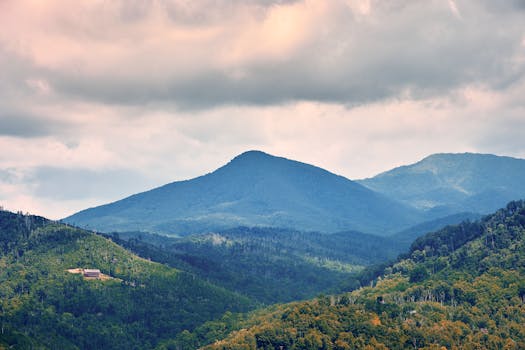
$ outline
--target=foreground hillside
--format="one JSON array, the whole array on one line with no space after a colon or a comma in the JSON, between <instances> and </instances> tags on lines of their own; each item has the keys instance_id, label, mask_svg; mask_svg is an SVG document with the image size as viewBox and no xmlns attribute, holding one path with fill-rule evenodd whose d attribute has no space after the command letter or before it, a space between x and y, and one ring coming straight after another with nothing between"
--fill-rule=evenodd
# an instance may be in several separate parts
<instances>
[{"instance_id":1,"label":"foreground hillside","mask_svg":"<svg viewBox=\"0 0 525 350\"><path fill-rule=\"evenodd\" d=\"M399 231L423 220L419 211L375 192L357 183L314 166L256 151L250 151L235 157L231 162L211 173L191 180L176 182L105 205L85 210L64 219L67 223L104 232L121 231L138 231L176 235L184 235L228 229L241 226L253 227L257 226L290 228L302 231L334 232L352 230L383 235Z\"/></svg>"},{"instance_id":2,"label":"foreground hillside","mask_svg":"<svg viewBox=\"0 0 525 350\"><path fill-rule=\"evenodd\" d=\"M207 349L443 349L525 349L525 202L511 202L507 207L475 223L465 223L424 236L415 242L407 256L386 269L375 286L363 288L347 294L320 298L310 301L281 305L253 315L226 339L210 345ZM188 346L197 346L202 339L196 334L185 339Z\"/></svg>"},{"instance_id":3,"label":"foreground hillside","mask_svg":"<svg viewBox=\"0 0 525 350\"><path fill-rule=\"evenodd\" d=\"M164 339L174 338L185 329L192 329L208 320L217 318L227 311L247 311L251 306L247 299L213 286L186 273L139 258L107 239L89 232L48 221L44 218L0 211L0 348L31 349L137 349L153 348ZM66 270L74 268L99 269L108 277L102 280L89 280Z\"/></svg>"},{"instance_id":4,"label":"foreground hillside","mask_svg":"<svg viewBox=\"0 0 525 350\"><path fill-rule=\"evenodd\" d=\"M463 153L465 154L435 154L427 157L417 163L396 168L373 177L358 182L373 190L417 208L426 210L435 218L461 212L471 212L487 214L503 206L510 201L525 197L525 160L522 159L485 154Z\"/></svg>"}]
</instances>

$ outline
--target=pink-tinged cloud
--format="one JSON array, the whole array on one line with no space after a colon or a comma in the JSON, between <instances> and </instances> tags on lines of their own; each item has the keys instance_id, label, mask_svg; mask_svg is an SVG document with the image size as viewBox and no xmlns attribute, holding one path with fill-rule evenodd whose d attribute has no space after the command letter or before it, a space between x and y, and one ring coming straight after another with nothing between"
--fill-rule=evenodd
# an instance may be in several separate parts
<instances>
[{"instance_id":1,"label":"pink-tinged cloud","mask_svg":"<svg viewBox=\"0 0 525 350\"><path fill-rule=\"evenodd\" d=\"M31 63L43 77L30 77L28 81L41 81L47 89L66 96L105 103L129 104L168 101L180 107L207 108L227 104L268 104L305 100L357 104L389 98L432 96L469 84L486 84L496 88L510 79L523 76L523 62L513 70L509 69L512 59L521 52L523 11L504 5L498 6L501 16L494 16L494 9L481 3L432 1L428 3L405 1L386 2L364 1L323 1L310 0L285 2L196 2L191 5L181 1L106 2L88 1L6 2L1 17L4 29L0 35L0 46ZM494 31L503 24L506 31ZM464 14L458 22L459 8Z\"/></svg>"}]
</instances>

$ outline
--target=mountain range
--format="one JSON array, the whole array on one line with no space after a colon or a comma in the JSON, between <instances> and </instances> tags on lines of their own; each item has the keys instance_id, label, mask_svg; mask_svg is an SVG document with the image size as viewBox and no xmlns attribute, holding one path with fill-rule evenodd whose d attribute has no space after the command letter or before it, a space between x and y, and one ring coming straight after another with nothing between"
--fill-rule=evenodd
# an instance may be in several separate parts
<instances>
[{"instance_id":1,"label":"mountain range","mask_svg":"<svg viewBox=\"0 0 525 350\"><path fill-rule=\"evenodd\" d=\"M427 227L437 228L436 223L456 223L467 217L475 218L494 210L511 200L525 198L525 160L484 154L434 154L414 164L393 169L368 179L353 181L315 166L256 151L248 151L236 157L226 165L208 174L190 180L174 182L152 190L134 195L112 203L84 210L64 219L68 223L104 232L138 231L178 236L244 227L276 227L296 230L329 233L344 231L357 231L384 236L402 232L410 232L410 239L424 233Z\"/></svg>"},{"instance_id":2,"label":"mountain range","mask_svg":"<svg viewBox=\"0 0 525 350\"><path fill-rule=\"evenodd\" d=\"M273 349L277 348L296 349L390 349L495 348L522 349L525 345L525 335L523 305L525 301L525 201L510 203L503 209L478 221L449 226L418 238L396 262L377 268L356 290L349 289L343 294L321 295L312 300L276 305L245 315L230 312L245 311L255 306L244 297L204 282L194 275L140 258L100 235L37 217L0 211L0 292L2 299L0 314L0 348L71 349L113 349L148 348L160 350L175 349ZM74 267L98 268L106 275L103 280L90 280L67 270ZM201 242L229 240L246 236L243 232L232 232L220 237L204 235ZM264 236L263 232L255 230L254 234ZM283 230L282 235L294 234ZM251 268L259 268L253 261Z\"/></svg>"},{"instance_id":3,"label":"mountain range","mask_svg":"<svg viewBox=\"0 0 525 350\"><path fill-rule=\"evenodd\" d=\"M275 305L246 314L236 314L231 312L248 310L256 306L244 297L203 281L193 274L140 258L100 235L38 217L0 211L0 294L2 298L0 313L0 348L30 349L130 349L149 348L158 350L177 349L322 349L398 349L413 348L428 349L483 348L520 349L525 346L525 315L522 310L525 299L525 201L510 202L505 208L474 222L463 222L420 237L395 262L374 268L361 276L361 287L348 288L343 294L319 295L311 300ZM200 240L205 244L245 237L244 231L234 231L220 236L204 235ZM104 274L102 279L89 279L69 271L74 267L99 268ZM265 232L255 229L254 235L265 236ZM253 260L251 268L257 269L259 265ZM283 235L295 235L282 230ZM340 233L350 237L354 233Z\"/></svg>"}]
</instances>

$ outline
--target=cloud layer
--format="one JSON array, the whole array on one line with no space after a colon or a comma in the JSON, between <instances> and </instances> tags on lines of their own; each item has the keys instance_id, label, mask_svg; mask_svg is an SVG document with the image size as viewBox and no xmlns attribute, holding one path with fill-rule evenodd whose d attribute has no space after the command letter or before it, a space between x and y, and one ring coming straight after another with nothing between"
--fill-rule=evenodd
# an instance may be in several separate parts
<instances>
[{"instance_id":1,"label":"cloud layer","mask_svg":"<svg viewBox=\"0 0 525 350\"><path fill-rule=\"evenodd\" d=\"M366 177L400 164L416 161L429 153L474 151L525 157L525 6L523 1L368 1L364 0L328 1L170 1L166 0L106 1L0 1L0 71L0 148L5 151L0 154L0 205L58 217L169 181L192 177L216 168L244 150L255 148L319 165L350 178Z\"/></svg>"}]
</instances>

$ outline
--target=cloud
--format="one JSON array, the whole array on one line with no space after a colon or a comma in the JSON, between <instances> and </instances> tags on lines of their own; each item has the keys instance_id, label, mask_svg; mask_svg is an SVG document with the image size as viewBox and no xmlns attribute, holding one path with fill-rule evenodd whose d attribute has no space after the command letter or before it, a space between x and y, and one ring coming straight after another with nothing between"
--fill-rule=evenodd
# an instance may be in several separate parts
<instances>
[{"instance_id":1,"label":"cloud","mask_svg":"<svg viewBox=\"0 0 525 350\"><path fill-rule=\"evenodd\" d=\"M19 112L15 111L13 112L0 110L0 136L9 136L27 138L40 137L66 131L69 125L64 121L58 121L43 117L30 115L25 112Z\"/></svg>"},{"instance_id":2,"label":"cloud","mask_svg":"<svg viewBox=\"0 0 525 350\"><path fill-rule=\"evenodd\" d=\"M482 84L496 88L510 79L523 75L523 63L511 62L521 49L523 12L519 1L509 5L485 5L464 1L422 3L410 1L339 1L329 2L308 0L291 2L213 2L147 1L99 3L95 2L66 3L58 1L44 7L10 4L12 18L25 17L26 21L6 21L11 35L2 35L1 41L45 74L49 87L69 98L115 104L172 103L182 108L202 109L222 105L269 105L294 101L313 101L358 104L394 98L435 96L469 84ZM16 47L22 41L30 49ZM505 30L493 30L504 26Z\"/></svg>"},{"instance_id":3,"label":"cloud","mask_svg":"<svg viewBox=\"0 0 525 350\"><path fill-rule=\"evenodd\" d=\"M0 205L5 205L12 210L28 211L34 213L37 209L42 210L57 219L82 209L88 204L97 205L116 200L154 187L154 182L135 169L101 169L95 170L83 168L63 168L51 166L45 166L22 168L12 168L0 171ZM46 205L50 205L54 210L47 209Z\"/></svg>"},{"instance_id":4,"label":"cloud","mask_svg":"<svg viewBox=\"0 0 525 350\"><path fill-rule=\"evenodd\" d=\"M103 193L105 201L123 197L143 190L148 187L148 181L152 185L150 180L134 170L130 169L100 170L96 171L89 169L76 168L72 169L68 168L59 168L50 166L48 167L40 167L31 170L30 182L36 184L34 194L39 197L58 201L63 200L77 200L98 197Z\"/></svg>"},{"instance_id":5,"label":"cloud","mask_svg":"<svg viewBox=\"0 0 525 350\"><path fill-rule=\"evenodd\" d=\"M459 19L463 18L462 17L460 12L454 0L448 0L449 7L451 11L454 15L455 16Z\"/></svg>"}]
</instances>

